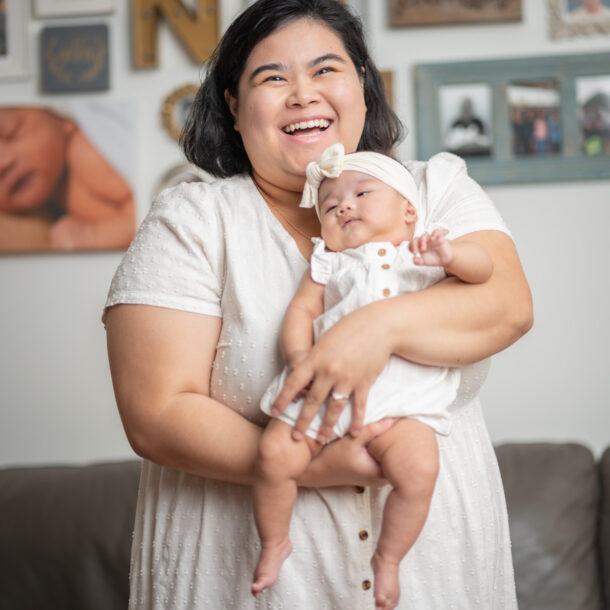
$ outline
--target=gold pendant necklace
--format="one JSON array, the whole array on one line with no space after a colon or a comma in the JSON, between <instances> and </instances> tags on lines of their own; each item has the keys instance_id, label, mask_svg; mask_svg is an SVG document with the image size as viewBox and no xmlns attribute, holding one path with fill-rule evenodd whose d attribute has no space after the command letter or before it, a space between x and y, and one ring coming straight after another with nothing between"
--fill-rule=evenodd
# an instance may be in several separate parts
<instances>
[{"instance_id":1,"label":"gold pendant necklace","mask_svg":"<svg viewBox=\"0 0 610 610\"><path fill-rule=\"evenodd\" d=\"M253 182L260 194L263 199L271 209L275 211L280 218L295 231L300 235L305 238L310 242L313 236L313 235L307 233L302 230L293 223L282 213L278 207L270 202L265 196L263 192L254 179Z\"/></svg>"}]
</instances>

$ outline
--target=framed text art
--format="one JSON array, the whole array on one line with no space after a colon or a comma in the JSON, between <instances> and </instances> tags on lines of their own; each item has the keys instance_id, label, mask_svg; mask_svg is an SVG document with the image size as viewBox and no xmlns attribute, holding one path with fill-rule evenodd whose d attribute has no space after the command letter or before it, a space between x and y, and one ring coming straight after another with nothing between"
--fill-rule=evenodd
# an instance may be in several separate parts
<instances>
[{"instance_id":1,"label":"framed text art","mask_svg":"<svg viewBox=\"0 0 610 610\"><path fill-rule=\"evenodd\" d=\"M28 3L21 0L1 0L0 5L0 79L26 77L28 73L28 52L27 22L29 16Z\"/></svg>"},{"instance_id":2,"label":"framed text art","mask_svg":"<svg viewBox=\"0 0 610 610\"><path fill-rule=\"evenodd\" d=\"M474 1L464 0L430 0L423 2L419 0L388 0L388 7L390 26L413 26L505 21L518 21L522 19L521 0L478 0Z\"/></svg>"},{"instance_id":3,"label":"framed text art","mask_svg":"<svg viewBox=\"0 0 610 610\"><path fill-rule=\"evenodd\" d=\"M42 91L52 93L63 92L107 90L109 86L108 27L104 24L81 26L56 26L43 28L41 32L40 52L41 86Z\"/></svg>"},{"instance_id":4,"label":"framed text art","mask_svg":"<svg viewBox=\"0 0 610 610\"><path fill-rule=\"evenodd\" d=\"M441 151L452 152L466 158L470 175L482 183L491 184L600 178L610 176L610 53L600 53L438 64L422 64L415 67L418 157L425 159Z\"/></svg>"},{"instance_id":5,"label":"framed text art","mask_svg":"<svg viewBox=\"0 0 610 610\"><path fill-rule=\"evenodd\" d=\"M579 36L585 36L610 33L610 0L548 0L549 17L551 37L555 38Z\"/></svg>"}]
</instances>

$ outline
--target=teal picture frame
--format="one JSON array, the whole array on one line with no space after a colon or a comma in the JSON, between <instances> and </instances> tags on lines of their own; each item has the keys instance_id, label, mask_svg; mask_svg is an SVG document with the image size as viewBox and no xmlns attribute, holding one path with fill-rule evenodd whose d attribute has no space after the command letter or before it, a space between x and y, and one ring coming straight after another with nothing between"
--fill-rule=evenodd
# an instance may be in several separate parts
<instances>
[{"instance_id":1,"label":"teal picture frame","mask_svg":"<svg viewBox=\"0 0 610 610\"><path fill-rule=\"evenodd\" d=\"M414 79L416 103L416 134L418 159L427 159L437 153L448 149L441 119L441 91L461 86L486 87L489 91L489 122L490 152L485 156L466 156L469 174L482 184L492 184L597 179L610 178L610 150L607 145L610 138L610 115L606 115L608 139L605 153L595 154L583 143L584 131L581 125L582 113L585 106L579 107L577 88L588 80L597 79L610 87L610 53L558 55L462 62L418 64L414 69ZM507 96L516 83L554 83L555 89L551 92L559 99L558 110L561 133L561 145L559 152L539 154L518 154L515 142L516 125L511 122L511 105Z\"/></svg>"}]
</instances>

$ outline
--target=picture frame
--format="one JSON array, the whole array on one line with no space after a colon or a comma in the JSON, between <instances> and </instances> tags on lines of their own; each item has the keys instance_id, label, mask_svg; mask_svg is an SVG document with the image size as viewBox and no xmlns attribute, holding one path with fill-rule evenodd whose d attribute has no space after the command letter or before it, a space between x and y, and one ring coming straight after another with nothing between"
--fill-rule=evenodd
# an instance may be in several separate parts
<instances>
[{"instance_id":1,"label":"picture frame","mask_svg":"<svg viewBox=\"0 0 610 610\"><path fill-rule=\"evenodd\" d=\"M34 0L34 13L36 17L42 18L76 16L81 15L104 14L113 13L115 8L114 0Z\"/></svg>"},{"instance_id":2,"label":"picture frame","mask_svg":"<svg viewBox=\"0 0 610 610\"><path fill-rule=\"evenodd\" d=\"M161 118L162 124L169 136L176 141L179 141L187 120L189 112L195 96L201 85L194 83L189 83L173 89L164 99L161 108Z\"/></svg>"},{"instance_id":3,"label":"picture frame","mask_svg":"<svg viewBox=\"0 0 610 610\"><path fill-rule=\"evenodd\" d=\"M40 77L41 91L49 93L55 93L89 91L101 91L109 89L109 44L108 25L103 23L89 25L67 26L44 26L40 33Z\"/></svg>"},{"instance_id":4,"label":"picture frame","mask_svg":"<svg viewBox=\"0 0 610 610\"><path fill-rule=\"evenodd\" d=\"M551 38L555 39L564 37L585 36L610 33L610 0L594 0L590 5L591 13L585 9L581 0L547 0Z\"/></svg>"},{"instance_id":5,"label":"picture frame","mask_svg":"<svg viewBox=\"0 0 610 610\"><path fill-rule=\"evenodd\" d=\"M0 17L0 79L11 79L24 78L29 75L28 36L27 25L29 16L28 3L21 0L4 0L4 7Z\"/></svg>"},{"instance_id":6,"label":"picture frame","mask_svg":"<svg viewBox=\"0 0 610 610\"><path fill-rule=\"evenodd\" d=\"M465 2L461 0L445 0L441 2L423 2L419 0L388 0L388 8L389 22L391 27L420 26L507 21L522 21L522 0L505 0L501 2L494 0L479 0L475 2Z\"/></svg>"},{"instance_id":7,"label":"picture frame","mask_svg":"<svg viewBox=\"0 0 610 610\"><path fill-rule=\"evenodd\" d=\"M426 159L442 151L455 152L466 159L470 175L483 184L610 178L610 53L560 55L452 63L419 64L414 68L417 150L418 158Z\"/></svg>"}]
</instances>

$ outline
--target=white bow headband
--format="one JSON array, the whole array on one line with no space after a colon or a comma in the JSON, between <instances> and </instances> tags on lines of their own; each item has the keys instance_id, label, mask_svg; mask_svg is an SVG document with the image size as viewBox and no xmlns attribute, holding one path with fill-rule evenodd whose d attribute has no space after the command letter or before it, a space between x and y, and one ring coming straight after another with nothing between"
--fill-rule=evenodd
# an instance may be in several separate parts
<instances>
[{"instance_id":1,"label":"white bow headband","mask_svg":"<svg viewBox=\"0 0 610 610\"><path fill-rule=\"evenodd\" d=\"M306 169L306 182L301 200L300 207L307 208L315 207L318 217L320 217L318 194L319 186L325 178L337 178L344 171L355 171L364 173L379 179L393 188L410 202L417 210L418 204L418 191L417 186L410 172L399 162L383 154L372 152L356 152L345 155L343 144L338 143L329 147L320 157L318 161L310 162Z\"/></svg>"}]
</instances>

